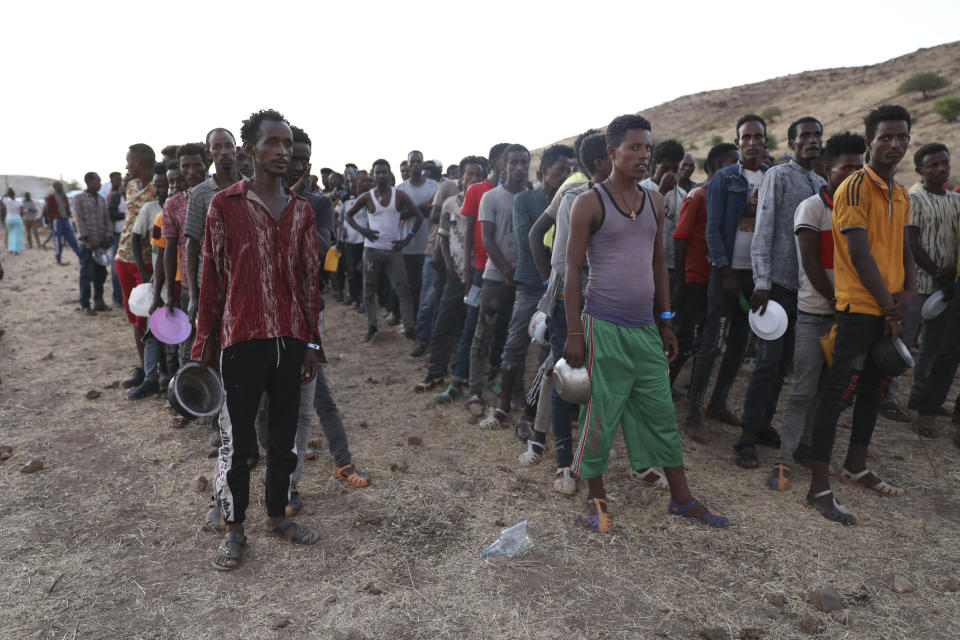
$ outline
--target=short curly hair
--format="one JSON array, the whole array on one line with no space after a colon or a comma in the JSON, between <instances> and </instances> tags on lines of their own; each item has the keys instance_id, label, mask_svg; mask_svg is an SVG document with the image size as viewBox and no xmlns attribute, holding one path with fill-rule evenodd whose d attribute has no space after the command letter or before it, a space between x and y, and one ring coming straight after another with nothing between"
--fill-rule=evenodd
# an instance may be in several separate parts
<instances>
[{"instance_id":1,"label":"short curly hair","mask_svg":"<svg viewBox=\"0 0 960 640\"><path fill-rule=\"evenodd\" d=\"M258 140L261 125L264 121L283 122L289 126L289 123L282 114L272 109L264 109L254 113L247 119L243 121L240 133L242 142L247 143L256 144Z\"/></svg>"}]
</instances>

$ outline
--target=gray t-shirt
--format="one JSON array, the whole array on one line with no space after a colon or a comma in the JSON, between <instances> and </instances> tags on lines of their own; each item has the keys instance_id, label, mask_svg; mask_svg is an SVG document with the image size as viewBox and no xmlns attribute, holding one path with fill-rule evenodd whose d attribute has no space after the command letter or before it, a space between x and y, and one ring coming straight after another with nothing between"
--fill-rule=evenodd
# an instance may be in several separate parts
<instances>
[{"instance_id":1,"label":"gray t-shirt","mask_svg":"<svg viewBox=\"0 0 960 640\"><path fill-rule=\"evenodd\" d=\"M509 263L515 263L517 259L516 242L513 230L513 203L515 195L507 190L501 185L483 195L480 202L478 219L480 223L491 222L496 225L494 240L505 260ZM492 260L488 258L484 273L483 278L502 282L506 279Z\"/></svg>"},{"instance_id":2,"label":"gray t-shirt","mask_svg":"<svg viewBox=\"0 0 960 640\"><path fill-rule=\"evenodd\" d=\"M183 234L199 242L197 284L198 288L202 278L203 258L203 244L205 228L205 221L210 202L215 194L221 190L214 176L210 176L207 180L197 185L188 191L188 200L187 211L184 222Z\"/></svg>"},{"instance_id":3,"label":"gray t-shirt","mask_svg":"<svg viewBox=\"0 0 960 640\"><path fill-rule=\"evenodd\" d=\"M579 183L578 185L566 191L557 211L556 218L556 227L551 257L551 266L561 277L565 277L566 267L565 257L567 244L569 236L569 229L570 215L573 204L579 195L591 189L589 183Z\"/></svg>"},{"instance_id":4,"label":"gray t-shirt","mask_svg":"<svg viewBox=\"0 0 960 640\"><path fill-rule=\"evenodd\" d=\"M409 180L400 184L397 189L407 194L417 207L431 202L439 186L437 182L427 178L421 186L414 186ZM430 232L430 226L429 216L425 216L414 239L401 251L405 255L417 255L426 253ZM415 223L414 219L407 219L403 225L403 237L407 237L408 232L412 231Z\"/></svg>"}]
</instances>

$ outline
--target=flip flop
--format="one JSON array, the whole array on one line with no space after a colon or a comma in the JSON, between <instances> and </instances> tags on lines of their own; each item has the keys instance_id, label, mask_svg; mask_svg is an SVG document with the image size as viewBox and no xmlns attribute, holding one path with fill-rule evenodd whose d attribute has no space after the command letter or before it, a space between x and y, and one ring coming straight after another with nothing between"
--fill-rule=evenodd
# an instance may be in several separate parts
<instances>
[{"instance_id":1,"label":"flip flop","mask_svg":"<svg viewBox=\"0 0 960 640\"><path fill-rule=\"evenodd\" d=\"M724 528L728 526L730 522L728 518L718 513L712 511L704 504L705 513L700 517L686 513L699 502L694 498L688 505L682 505L672 500L668 506L668 512L675 516L696 519L713 528Z\"/></svg>"},{"instance_id":2,"label":"flip flop","mask_svg":"<svg viewBox=\"0 0 960 640\"><path fill-rule=\"evenodd\" d=\"M816 509L827 519L835 522L839 522L844 525L857 525L857 520L854 514L845 508L842 504L838 503L831 489L828 489L815 494L807 493L807 502ZM831 495L832 504L829 509L824 510L816 503L816 499L827 496Z\"/></svg>"},{"instance_id":3,"label":"flip flop","mask_svg":"<svg viewBox=\"0 0 960 640\"><path fill-rule=\"evenodd\" d=\"M612 527L612 521L606 510L607 503L605 499L599 498L590 498L584 502L588 507L588 514L585 519L588 527L592 530L599 533L609 533Z\"/></svg>"},{"instance_id":4,"label":"flip flop","mask_svg":"<svg viewBox=\"0 0 960 640\"><path fill-rule=\"evenodd\" d=\"M364 488L370 485L370 480L368 476L357 471L352 462L340 467L335 467L333 475L337 479L358 488Z\"/></svg>"},{"instance_id":5,"label":"flip flop","mask_svg":"<svg viewBox=\"0 0 960 640\"><path fill-rule=\"evenodd\" d=\"M905 491L900 487L887 482L881 479L869 469L865 469L861 472L854 474L850 472L845 468L841 466L840 475L841 481L851 485L866 488L889 497L902 497ZM868 485L860 480L870 473L879 481L872 485Z\"/></svg>"},{"instance_id":6,"label":"flip flop","mask_svg":"<svg viewBox=\"0 0 960 640\"><path fill-rule=\"evenodd\" d=\"M772 490L783 492L787 491L790 486L790 478L791 468L783 464L779 463L774 465L771 473L766 479L767 486Z\"/></svg>"}]
</instances>

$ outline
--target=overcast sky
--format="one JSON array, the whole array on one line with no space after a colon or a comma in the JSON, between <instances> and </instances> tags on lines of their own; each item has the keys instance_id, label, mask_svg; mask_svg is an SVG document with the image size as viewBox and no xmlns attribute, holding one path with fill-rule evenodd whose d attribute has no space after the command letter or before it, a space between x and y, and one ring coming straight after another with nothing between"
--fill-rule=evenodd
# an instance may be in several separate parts
<instances>
[{"instance_id":1,"label":"overcast sky","mask_svg":"<svg viewBox=\"0 0 960 640\"><path fill-rule=\"evenodd\" d=\"M122 170L127 146L144 141L158 150L168 144L199 140L214 126L225 126L239 136L240 122L254 110L271 106L312 136L314 173L323 165L341 170L346 161L365 167L380 155L397 164L414 147L448 165L469 154L485 154L496 141L520 142L532 148L686 94L743 84L812 69L870 64L959 38L960 2L953 0L857 3L813 0L804 3L664 2L615 1L565 2L488 1L483 3L339 2L124 2L58 3L35 1L8 3L3 10L5 29L0 41L5 83L0 174L23 174L80 179L85 171Z\"/></svg>"}]
</instances>

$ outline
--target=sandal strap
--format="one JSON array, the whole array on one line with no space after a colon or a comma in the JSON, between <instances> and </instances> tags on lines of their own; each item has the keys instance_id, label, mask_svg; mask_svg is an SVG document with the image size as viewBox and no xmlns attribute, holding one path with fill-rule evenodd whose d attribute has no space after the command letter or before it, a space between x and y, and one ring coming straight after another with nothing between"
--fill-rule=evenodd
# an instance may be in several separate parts
<instances>
[{"instance_id":1,"label":"sandal strap","mask_svg":"<svg viewBox=\"0 0 960 640\"><path fill-rule=\"evenodd\" d=\"M833 493L832 489L828 489L814 494L812 494L813 499L817 499L825 496L833 494Z\"/></svg>"},{"instance_id":2,"label":"sandal strap","mask_svg":"<svg viewBox=\"0 0 960 640\"><path fill-rule=\"evenodd\" d=\"M685 515L686 511L693 507L698 501L694 498L688 505L682 505L672 500L668 506L668 509L672 512L679 515Z\"/></svg>"},{"instance_id":3,"label":"sandal strap","mask_svg":"<svg viewBox=\"0 0 960 640\"><path fill-rule=\"evenodd\" d=\"M841 474L846 476L850 480L858 481L866 475L871 473L871 469L866 468L861 472L855 474L849 471L845 467L841 467Z\"/></svg>"}]
</instances>

